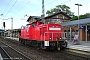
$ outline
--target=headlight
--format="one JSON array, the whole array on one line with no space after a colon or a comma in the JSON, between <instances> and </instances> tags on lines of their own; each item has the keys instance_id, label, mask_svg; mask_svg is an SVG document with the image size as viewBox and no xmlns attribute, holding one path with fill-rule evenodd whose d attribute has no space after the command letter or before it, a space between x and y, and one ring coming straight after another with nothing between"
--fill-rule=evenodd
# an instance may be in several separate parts
<instances>
[{"instance_id":1,"label":"headlight","mask_svg":"<svg viewBox=\"0 0 90 60\"><path fill-rule=\"evenodd\" d=\"M49 38L50 40L52 39L50 38Z\"/></svg>"},{"instance_id":2,"label":"headlight","mask_svg":"<svg viewBox=\"0 0 90 60\"><path fill-rule=\"evenodd\" d=\"M61 38L60 37L60 39L61 39Z\"/></svg>"}]
</instances>

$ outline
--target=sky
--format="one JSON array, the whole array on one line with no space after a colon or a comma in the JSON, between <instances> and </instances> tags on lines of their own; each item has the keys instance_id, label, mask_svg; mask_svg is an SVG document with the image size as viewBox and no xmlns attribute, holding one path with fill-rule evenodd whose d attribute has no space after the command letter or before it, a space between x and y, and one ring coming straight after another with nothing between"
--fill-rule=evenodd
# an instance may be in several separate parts
<instances>
[{"instance_id":1,"label":"sky","mask_svg":"<svg viewBox=\"0 0 90 60\"><path fill-rule=\"evenodd\" d=\"M0 0L0 29L3 29L3 22L7 23L6 24L5 30L6 29L11 29L11 24L12 26L11 21L11 16L13 19L13 29L16 29L21 28L22 25L25 25L29 22L26 22L29 16L37 16L41 16L42 12L42 0ZM48 10L49 10L56 7L58 5L63 5L64 4L70 7L71 12L74 12L75 15L78 15L78 6L75 5L76 3L81 4L83 5L79 7L79 14L82 15L80 14L90 13L90 0L44 0L45 12ZM28 16L24 16L27 14ZM4 15L1 15L2 14Z\"/></svg>"}]
</instances>

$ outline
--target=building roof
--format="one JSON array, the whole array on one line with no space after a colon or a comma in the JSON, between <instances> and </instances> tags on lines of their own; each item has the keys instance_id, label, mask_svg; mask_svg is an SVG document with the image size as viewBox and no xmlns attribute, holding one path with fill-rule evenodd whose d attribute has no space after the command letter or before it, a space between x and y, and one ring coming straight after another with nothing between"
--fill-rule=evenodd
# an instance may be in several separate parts
<instances>
[{"instance_id":1,"label":"building roof","mask_svg":"<svg viewBox=\"0 0 90 60\"><path fill-rule=\"evenodd\" d=\"M61 14L62 14L69 18L70 20L71 18L71 17L65 13L61 11L58 12L45 17L46 18L44 19L49 18L56 15Z\"/></svg>"},{"instance_id":2,"label":"building roof","mask_svg":"<svg viewBox=\"0 0 90 60\"><path fill-rule=\"evenodd\" d=\"M44 19L52 17L53 16L60 14L62 14L68 18L69 19L71 19L71 17L65 13L61 11L58 12L53 14L52 14L48 16L44 17ZM28 23L29 21L29 20L33 18L37 20L39 20L43 19L42 17L38 16L30 16L27 20Z\"/></svg>"},{"instance_id":3,"label":"building roof","mask_svg":"<svg viewBox=\"0 0 90 60\"><path fill-rule=\"evenodd\" d=\"M78 23L81 24L90 24L90 18L86 18L86 19L74 20L75 21L64 22L63 21L62 26L67 26L74 25L78 25Z\"/></svg>"},{"instance_id":4,"label":"building roof","mask_svg":"<svg viewBox=\"0 0 90 60\"><path fill-rule=\"evenodd\" d=\"M39 16L30 16L27 20L28 23L31 18L38 19L40 20L42 18Z\"/></svg>"}]
</instances>

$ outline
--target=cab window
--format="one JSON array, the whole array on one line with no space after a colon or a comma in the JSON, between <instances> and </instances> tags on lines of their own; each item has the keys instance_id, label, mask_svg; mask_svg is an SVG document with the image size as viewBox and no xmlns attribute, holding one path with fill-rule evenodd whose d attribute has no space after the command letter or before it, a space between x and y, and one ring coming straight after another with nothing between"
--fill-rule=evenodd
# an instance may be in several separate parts
<instances>
[{"instance_id":1,"label":"cab window","mask_svg":"<svg viewBox=\"0 0 90 60\"><path fill-rule=\"evenodd\" d=\"M24 29L25 27L26 26L21 26L21 29Z\"/></svg>"},{"instance_id":2,"label":"cab window","mask_svg":"<svg viewBox=\"0 0 90 60\"><path fill-rule=\"evenodd\" d=\"M30 26L30 24L28 24L27 23L26 28L29 28Z\"/></svg>"},{"instance_id":3,"label":"cab window","mask_svg":"<svg viewBox=\"0 0 90 60\"><path fill-rule=\"evenodd\" d=\"M37 26L35 25L37 24L32 24L33 27Z\"/></svg>"}]
</instances>

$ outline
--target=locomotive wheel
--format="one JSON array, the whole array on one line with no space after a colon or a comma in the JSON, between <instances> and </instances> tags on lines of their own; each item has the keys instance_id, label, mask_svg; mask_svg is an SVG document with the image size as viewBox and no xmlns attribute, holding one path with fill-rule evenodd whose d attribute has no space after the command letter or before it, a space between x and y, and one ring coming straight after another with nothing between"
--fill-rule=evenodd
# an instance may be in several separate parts
<instances>
[{"instance_id":1,"label":"locomotive wheel","mask_svg":"<svg viewBox=\"0 0 90 60\"><path fill-rule=\"evenodd\" d=\"M62 45L65 49L67 46L67 42L65 42L64 45Z\"/></svg>"},{"instance_id":2,"label":"locomotive wheel","mask_svg":"<svg viewBox=\"0 0 90 60\"><path fill-rule=\"evenodd\" d=\"M61 45L61 49L64 50L65 50L67 46L67 42L63 42L65 43Z\"/></svg>"}]
</instances>

